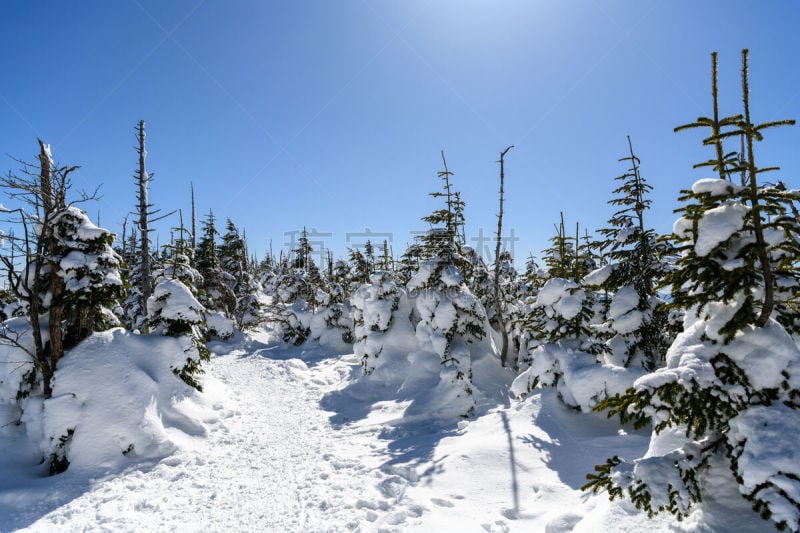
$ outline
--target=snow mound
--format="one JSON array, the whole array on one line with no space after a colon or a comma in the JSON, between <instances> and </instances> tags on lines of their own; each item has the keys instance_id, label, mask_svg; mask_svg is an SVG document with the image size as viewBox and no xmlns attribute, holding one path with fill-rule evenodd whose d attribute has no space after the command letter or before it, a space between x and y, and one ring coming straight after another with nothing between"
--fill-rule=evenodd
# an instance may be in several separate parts
<instances>
[{"instance_id":1,"label":"snow mound","mask_svg":"<svg viewBox=\"0 0 800 533\"><path fill-rule=\"evenodd\" d=\"M61 360L55 378L52 398L45 400L33 398L28 402L22 417L29 437L46 458L68 461L70 470L88 470L100 473L118 471L138 462L159 460L171 454L177 448L171 436L172 429L191 435L204 435L206 431L202 422L186 412L197 412L199 394L176 376L172 370L183 366L187 339L182 337L139 336L118 328L93 335L73 349Z\"/></svg>"}]
</instances>

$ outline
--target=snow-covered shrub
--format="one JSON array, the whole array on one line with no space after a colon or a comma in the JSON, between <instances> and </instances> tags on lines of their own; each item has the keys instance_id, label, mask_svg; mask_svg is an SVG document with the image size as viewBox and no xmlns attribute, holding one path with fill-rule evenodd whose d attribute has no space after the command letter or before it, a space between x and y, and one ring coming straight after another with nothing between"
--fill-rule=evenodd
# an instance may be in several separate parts
<instances>
[{"instance_id":1,"label":"snow-covered shrub","mask_svg":"<svg viewBox=\"0 0 800 533\"><path fill-rule=\"evenodd\" d=\"M462 275L450 260L437 256L421 264L419 270L412 278L408 285L408 289L415 292L415 310L419 318L416 327L416 336L418 343L418 352L432 354L439 358L441 366L439 387L446 402L466 417L474 412L474 404L472 380L472 356L469 346L482 340L486 335L487 318L484 310L478 299L467 289Z\"/></svg>"},{"instance_id":2,"label":"snow-covered shrub","mask_svg":"<svg viewBox=\"0 0 800 533\"><path fill-rule=\"evenodd\" d=\"M521 398L537 387L555 387L559 397L566 405L579 409L584 412L590 412L603 400L626 391L644 371L639 369L604 363L598 363L596 356L588 353L568 348L559 343L542 345L533 350L531 366L520 374L511 385L510 392L514 397Z\"/></svg>"},{"instance_id":3,"label":"snow-covered shrub","mask_svg":"<svg viewBox=\"0 0 800 533\"><path fill-rule=\"evenodd\" d=\"M321 317L326 332L333 332L335 338L346 344L352 344L354 341L354 324L349 305L343 302L330 303L319 310L317 314ZM320 340L328 335L321 332L315 335L312 331L312 337ZM322 345L326 343L321 341Z\"/></svg>"},{"instance_id":4,"label":"snow-covered shrub","mask_svg":"<svg viewBox=\"0 0 800 533\"><path fill-rule=\"evenodd\" d=\"M526 364L530 366L516 379L512 393L518 396L538 386L556 386L562 399L570 406L588 409L608 394L620 393L619 385L623 383L631 384L635 376L614 365L602 365L597 356L603 348L593 323L598 315L596 294L586 289L573 280L552 277L538 290L535 303L531 305L524 323L538 342L527 342ZM584 397L592 400L577 402L571 399ZM587 386L581 382L586 378L590 382ZM588 394L586 386L591 388L593 394Z\"/></svg>"},{"instance_id":5,"label":"snow-covered shrub","mask_svg":"<svg viewBox=\"0 0 800 533\"><path fill-rule=\"evenodd\" d=\"M270 309L270 318L279 325L284 342L300 345L308 339L311 333L310 324L312 311L304 296L309 292L307 280L302 272L285 272L276 280L274 290L274 302Z\"/></svg>"},{"instance_id":6,"label":"snow-covered shrub","mask_svg":"<svg viewBox=\"0 0 800 533\"><path fill-rule=\"evenodd\" d=\"M394 322L400 299L397 285L390 274L385 271L371 275L369 284L364 284L352 294L351 299L355 329L354 353L361 358L361 363L365 373L369 374L382 363L380 357L387 334Z\"/></svg>"},{"instance_id":7,"label":"snow-covered shrub","mask_svg":"<svg viewBox=\"0 0 800 533\"><path fill-rule=\"evenodd\" d=\"M654 423L651 450L663 450L630 463L615 457L599 467L586 488L607 489L612 497L627 496L639 507L651 514L666 510L680 517L686 516L694 503L702 502L702 479L723 475L718 469L730 469L743 496L753 502L754 509L777 524L795 531L800 528L800 459L792 437L800 423L800 351L793 340L776 321L762 328L750 326L740 331L735 340L727 344L721 343L720 326L736 312L735 306L709 304L710 310L722 320L706 321L694 314L688 315L684 332L679 335L667 354L667 367L641 377L628 392L603 402L603 407L638 426Z\"/></svg>"},{"instance_id":8,"label":"snow-covered shrub","mask_svg":"<svg viewBox=\"0 0 800 533\"><path fill-rule=\"evenodd\" d=\"M535 329L541 332L541 338L544 342L551 343L560 342L574 349L596 354L602 352L602 347L591 325L596 315L594 293L582 287L580 283L572 280L560 278L550 278L538 292L534 313L533 321L537 322Z\"/></svg>"},{"instance_id":9,"label":"snow-covered shrub","mask_svg":"<svg viewBox=\"0 0 800 533\"><path fill-rule=\"evenodd\" d=\"M149 324L152 332L167 336L177 337L181 343L181 351L186 355L181 365L173 368L173 372L190 386L202 392L202 387L196 377L203 372L201 363L210 359L210 352L203 343L200 328L204 323L205 310L184 284L176 279L163 278L156 284L153 294L148 301Z\"/></svg>"}]
</instances>

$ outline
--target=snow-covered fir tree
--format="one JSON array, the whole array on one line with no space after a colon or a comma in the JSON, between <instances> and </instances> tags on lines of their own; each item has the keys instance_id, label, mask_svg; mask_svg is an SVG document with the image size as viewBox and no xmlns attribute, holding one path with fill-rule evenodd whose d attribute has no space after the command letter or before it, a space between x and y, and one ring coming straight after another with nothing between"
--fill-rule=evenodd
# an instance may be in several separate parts
<instances>
[{"instance_id":1,"label":"snow-covered fir tree","mask_svg":"<svg viewBox=\"0 0 800 533\"><path fill-rule=\"evenodd\" d=\"M360 357L362 366L365 373L369 374L379 365L379 361L387 331L391 328L394 322L400 299L400 294L397 284L389 272L381 271L371 275L370 283L364 284L354 292L351 298L352 311L355 329L354 334L354 350L356 355Z\"/></svg>"},{"instance_id":2,"label":"snow-covered fir tree","mask_svg":"<svg viewBox=\"0 0 800 533\"><path fill-rule=\"evenodd\" d=\"M157 279L153 293L148 302L148 320L151 327L151 333L181 338L181 347L185 355L184 365L172 369L176 376L197 390L202 391L202 387L196 378L203 373L202 363L210 359L210 352L203 342L201 329L205 322L205 310L201 303L196 299L189 288L176 277L165 275Z\"/></svg>"},{"instance_id":3,"label":"snow-covered fir tree","mask_svg":"<svg viewBox=\"0 0 800 533\"><path fill-rule=\"evenodd\" d=\"M94 225L83 211L71 205L53 218L54 253L58 255L59 275L64 281L64 300L65 314L64 344L66 348L72 347L95 331L101 331L120 324L113 311L125 293L121 272L121 258L113 249L114 233Z\"/></svg>"},{"instance_id":4,"label":"snow-covered fir tree","mask_svg":"<svg viewBox=\"0 0 800 533\"><path fill-rule=\"evenodd\" d=\"M251 329L260 321L262 306L259 297L261 289L247 256L247 248L246 241L232 221L228 219L226 225L226 231L222 238L222 242L218 249L222 269L227 275L229 289L233 292L236 298L232 319L234 319L239 329Z\"/></svg>"},{"instance_id":5,"label":"snow-covered fir tree","mask_svg":"<svg viewBox=\"0 0 800 533\"><path fill-rule=\"evenodd\" d=\"M757 166L753 144L763 138L763 130L794 121L755 124L750 117L747 50L742 53L743 114L720 119L717 112L716 54L712 55L713 118L702 118L689 126L710 128L712 134L704 143L715 148L716 156L706 165L719 172L719 178L701 179L683 193L681 216L674 225L673 238L681 255L675 270L666 277L672 288L673 305L686 307L684 329L669 349L666 367L640 378L628 392L605 401L602 407L639 426L654 424L649 455L631 462L615 456L598 467L584 488L607 490L610 498L625 497L649 514L666 511L680 518L688 514L693 505L703 502L705 490L717 484L734 484L757 513L780 529L800 531L800 460L793 436L800 424L800 348L780 322L781 312L774 306L785 286L797 291L800 227L791 210L800 197L797 191L775 191L775 187L759 185L758 176L768 169ZM746 185L736 185L726 178L739 169L724 157L723 139L744 134L747 148L743 156Z\"/></svg>"},{"instance_id":6,"label":"snow-covered fir tree","mask_svg":"<svg viewBox=\"0 0 800 533\"><path fill-rule=\"evenodd\" d=\"M627 171L615 179L621 183L613 192L616 196L609 203L620 208L600 231L604 239L599 245L609 263L585 277L585 284L597 286L608 294L605 329L610 337L606 342L606 357L612 363L623 366L639 365L650 372L663 365L666 352L676 332L670 321L670 314L656 290L668 270L666 259L670 247L665 243L658 242L655 230L646 226L644 217L651 204L649 194L652 188L640 174L640 159L635 155L629 138L629 155L620 159L630 165Z\"/></svg>"},{"instance_id":7,"label":"snow-covered fir tree","mask_svg":"<svg viewBox=\"0 0 800 533\"><path fill-rule=\"evenodd\" d=\"M228 278L221 265L217 241L219 233L216 227L216 220L212 211L210 211L201 225L202 234L197 246L195 257L195 265L203 279L203 291L200 295L200 301L206 309L220 311L230 318L236 305L236 296L229 286Z\"/></svg>"}]
</instances>

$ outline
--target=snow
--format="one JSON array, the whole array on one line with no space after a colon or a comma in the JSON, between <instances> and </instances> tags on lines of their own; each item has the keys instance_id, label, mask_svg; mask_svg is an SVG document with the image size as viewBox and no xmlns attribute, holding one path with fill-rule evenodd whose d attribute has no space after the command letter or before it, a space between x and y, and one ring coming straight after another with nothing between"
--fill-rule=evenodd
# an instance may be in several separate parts
<instances>
[{"instance_id":1,"label":"snow","mask_svg":"<svg viewBox=\"0 0 800 533\"><path fill-rule=\"evenodd\" d=\"M203 321L202 306L183 283L176 279L161 279L155 288L153 294L148 301L148 310L152 316L158 315L169 320L181 320L191 323L199 323Z\"/></svg>"},{"instance_id":2,"label":"snow","mask_svg":"<svg viewBox=\"0 0 800 533\"><path fill-rule=\"evenodd\" d=\"M760 498L769 501L769 507L776 522L786 522L792 530L798 530L800 526L800 511L777 493L784 490L788 497L796 502L800 501L800 483L790 478L787 474L796 471L797 455L796 431L800 426L800 412L780 404L752 408L733 418L730 423L731 428L727 438L730 445L741 449L738 464L738 474L743 478L742 485L749 492L754 492L761 487ZM773 486L766 486L770 482Z\"/></svg>"},{"instance_id":3,"label":"snow","mask_svg":"<svg viewBox=\"0 0 800 533\"><path fill-rule=\"evenodd\" d=\"M585 294L578 284L572 281L560 278L553 278L548 280L540 290L537 299L537 305L544 306L548 311L548 317L553 312L561 316L566 320L570 320L579 314L581 310Z\"/></svg>"},{"instance_id":4,"label":"snow","mask_svg":"<svg viewBox=\"0 0 800 533\"><path fill-rule=\"evenodd\" d=\"M51 398L37 404L33 398L26 406L22 419L31 440L45 457L58 452L55 447L60 437L74 431L68 447L70 470L86 470L95 475L118 470L145 460L160 459L170 454L175 446L168 434L167 428L176 428L185 432L201 434L205 431L198 422L181 411L180 405L198 395L173 374L172 368L181 368L185 359L182 338L149 337L137 336L119 328L95 334L66 355L60 363Z\"/></svg>"},{"instance_id":5,"label":"snow","mask_svg":"<svg viewBox=\"0 0 800 533\"><path fill-rule=\"evenodd\" d=\"M230 337L234 334L235 328L234 322L219 311L208 312L205 317L206 321L206 332L214 338L224 340Z\"/></svg>"},{"instance_id":6,"label":"snow","mask_svg":"<svg viewBox=\"0 0 800 533\"><path fill-rule=\"evenodd\" d=\"M622 335L637 330L641 325L644 318L643 313L637 309L639 302L639 295L634 286L629 285L621 288L614 294L608 312L608 317L612 323L613 330Z\"/></svg>"},{"instance_id":7,"label":"snow","mask_svg":"<svg viewBox=\"0 0 800 533\"><path fill-rule=\"evenodd\" d=\"M706 193L713 197L739 193L745 188L724 180L715 178L706 178L696 181L692 186L692 192L696 194L701 194Z\"/></svg>"},{"instance_id":8,"label":"snow","mask_svg":"<svg viewBox=\"0 0 800 533\"><path fill-rule=\"evenodd\" d=\"M615 365L598 363L594 355L566 348L558 343L539 346L532 353L533 361L531 367L519 375L510 386L510 393L515 397L525 397L533 388L534 383L547 387L554 386L561 400L569 406L578 408L587 414L603 399L625 391L645 372L640 368L627 368Z\"/></svg>"},{"instance_id":9,"label":"snow","mask_svg":"<svg viewBox=\"0 0 800 533\"><path fill-rule=\"evenodd\" d=\"M440 363L434 356L430 373L394 356L369 376L361 377L360 358L352 354L335 355L323 348L289 348L277 342L269 331L209 344L215 354L202 377L204 393L198 393L167 372L167 347L180 339L157 336L139 336L116 330L94 336L65 358L55 403L65 420L74 413L92 424L77 426L73 442L74 463L65 474L43 478L23 426L5 425L0 433L0 530L53 531L526 531L757 531L766 525L743 500L713 500L679 524L666 514L651 520L628 503L581 492L587 472L613 454L628 458L646 454L649 431L637 432L597 413L581 413L563 405L552 388L536 391L520 402L481 397L483 408L475 419L433 422L424 403L413 400L437 383ZM508 377L489 356L473 360L477 386L489 390L488 383L477 383L478 375L496 385ZM167 387L147 394L113 394L119 372L127 372L129 391ZM390 378L405 380L407 397L385 390ZM399 367L433 379L426 382L396 374ZM123 455L119 449L133 438L137 455ZM124 424L135 412L145 424ZM2 421L12 408L0 403ZM414 335L409 326L401 329L403 338ZM781 442L790 442L792 433L787 430ZM103 437L93 444L89 433Z\"/></svg>"},{"instance_id":10,"label":"snow","mask_svg":"<svg viewBox=\"0 0 800 533\"><path fill-rule=\"evenodd\" d=\"M81 248L85 246L85 243L93 241L110 233L107 229L101 228L97 226L87 217L85 213L76 207L72 206L68 206L54 218L53 225L57 227L60 222L64 219L74 227L71 230L74 234L61 235L65 238L71 235L77 236L78 241L72 240L66 240L65 242L68 246Z\"/></svg>"},{"instance_id":11,"label":"snow","mask_svg":"<svg viewBox=\"0 0 800 533\"><path fill-rule=\"evenodd\" d=\"M748 207L740 203L731 203L707 210L698 223L698 236L695 245L695 250L698 256L706 256L720 244L742 229L744 225L744 218L749 211Z\"/></svg>"},{"instance_id":12,"label":"snow","mask_svg":"<svg viewBox=\"0 0 800 533\"><path fill-rule=\"evenodd\" d=\"M609 278L617 266L616 264L610 264L599 268L591 272L584 277L583 284L590 286L602 286Z\"/></svg>"}]
</instances>

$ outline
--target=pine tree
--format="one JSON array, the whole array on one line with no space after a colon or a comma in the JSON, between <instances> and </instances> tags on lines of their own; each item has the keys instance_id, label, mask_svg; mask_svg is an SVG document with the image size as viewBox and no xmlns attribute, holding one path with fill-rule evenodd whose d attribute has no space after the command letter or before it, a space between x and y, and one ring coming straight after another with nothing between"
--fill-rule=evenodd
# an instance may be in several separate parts
<instances>
[{"instance_id":1,"label":"pine tree","mask_svg":"<svg viewBox=\"0 0 800 533\"><path fill-rule=\"evenodd\" d=\"M781 454L791 455L779 463L764 457L772 457L768 450L800 425L800 351L780 323L780 311L775 304L785 286L797 291L800 226L792 214L791 204L800 200L800 194L758 184L758 174L774 169L757 167L752 144L763 139L762 130L795 122L778 121L755 125L750 118L747 50L742 53L743 114L719 120L716 102L716 54L712 54L712 95L714 99L714 119L702 118L687 127L708 126L712 133L703 143L714 147L716 158L699 165L717 170L718 178L700 180L683 192L681 213L672 237L681 253L676 269L665 279L672 287L673 305L687 308L683 331L670 348L667 367L641 378L624 394L609 399L599 406L638 426L654 424L650 450L668 449L661 442L670 442L668 454L655 453L630 463L615 456L595 469L584 489L607 490L611 498L627 497L651 515L664 510L683 518L703 497L705 479L728 475L763 518L772 520L777 529L800 530L800 462L794 446L781 448ZM741 187L728 180L741 157L726 157L722 144L725 139L744 135L748 145L744 157L747 184Z\"/></svg>"},{"instance_id":2,"label":"pine tree","mask_svg":"<svg viewBox=\"0 0 800 533\"><path fill-rule=\"evenodd\" d=\"M186 356L184 365L179 368L172 368L174 374L186 383L199 391L203 388L196 378L203 373L202 363L210 360L210 352L203 342L200 329L205 323L205 310L186 285L176 278L160 277L155 286L154 292L148 303L149 321L154 333L181 338L183 350Z\"/></svg>"},{"instance_id":3,"label":"pine tree","mask_svg":"<svg viewBox=\"0 0 800 533\"><path fill-rule=\"evenodd\" d=\"M351 302L355 329L354 334L354 352L361 360L361 364L365 374L370 374L379 363L378 359L383 351L386 334L391 328L394 322L400 299L400 295L397 285L388 272L383 271L372 275L369 283L363 285L356 290L351 298Z\"/></svg>"},{"instance_id":4,"label":"pine tree","mask_svg":"<svg viewBox=\"0 0 800 533\"><path fill-rule=\"evenodd\" d=\"M570 349L597 355L605 351L601 340L593 326L598 320L598 296L591 288L583 285L583 279L595 265L588 245L581 246L578 225L574 236L567 235L562 212L560 222L556 227L556 235L551 239L552 245L545 252L544 262L547 267L548 278L538 290L536 303L523 319L525 326L541 341L547 343L562 343Z\"/></svg>"},{"instance_id":5,"label":"pine tree","mask_svg":"<svg viewBox=\"0 0 800 533\"><path fill-rule=\"evenodd\" d=\"M218 250L221 266L228 279L228 287L235 296L236 300L233 312L233 316L239 329L253 328L259 321L261 313L261 304L258 298L258 294L261 289L251 268L247 256L247 248L246 241L232 221L228 219L226 225L226 232L222 237L222 242Z\"/></svg>"},{"instance_id":6,"label":"pine tree","mask_svg":"<svg viewBox=\"0 0 800 533\"><path fill-rule=\"evenodd\" d=\"M416 325L416 336L423 349L437 354L442 366L440 374L441 382L447 387L453 387L464 417L474 413L471 345L480 341L486 336L487 317L483 305L468 289L463 272L468 263L461 253L463 244L458 236L463 218L463 204L453 196L450 180L452 173L448 169L442 152L444 168L437 176L444 181L444 192L430 193L434 198L445 198L445 207L437 210L422 219L433 227L422 239L422 251L429 258L421 262L417 271L406 285L414 298L415 311L419 319Z\"/></svg>"},{"instance_id":7,"label":"pine tree","mask_svg":"<svg viewBox=\"0 0 800 533\"><path fill-rule=\"evenodd\" d=\"M216 219L210 210L208 215L202 223L202 236L198 244L195 256L196 266L203 278L203 291L200 295L200 301L206 309L220 311L231 317L236 304L236 296L230 288L221 264L217 243L218 231L216 227Z\"/></svg>"},{"instance_id":8,"label":"pine tree","mask_svg":"<svg viewBox=\"0 0 800 533\"><path fill-rule=\"evenodd\" d=\"M371 271L371 267L368 259L359 249L349 249L349 256L350 270L349 287L351 292L355 291L360 286L369 282Z\"/></svg>"},{"instance_id":9,"label":"pine tree","mask_svg":"<svg viewBox=\"0 0 800 533\"><path fill-rule=\"evenodd\" d=\"M399 260L396 274L399 280L402 284L406 284L410 280L414 273L418 270L424 255L424 249L422 245L417 243L411 243L407 248Z\"/></svg>"},{"instance_id":10,"label":"pine tree","mask_svg":"<svg viewBox=\"0 0 800 533\"><path fill-rule=\"evenodd\" d=\"M118 321L111 310L125 293L121 272L121 258L111 246L116 236L105 229L95 226L83 212L75 207L67 207L53 219L53 257L58 259L58 275L65 280L63 301L65 322L64 333L64 348L70 348L94 332L104 330L117 325Z\"/></svg>"},{"instance_id":11,"label":"pine tree","mask_svg":"<svg viewBox=\"0 0 800 533\"><path fill-rule=\"evenodd\" d=\"M612 336L607 343L613 362L627 367L636 364L651 372L664 364L666 352L676 332L670 324L669 314L656 289L668 271L666 260L670 246L658 240L654 230L646 226L644 216L652 203L648 196L652 188L640 174L640 159L634 153L631 141L628 136L629 155L620 159L630 165L626 172L615 179L621 183L612 193L617 196L608 202L620 208L608 222L609 226L599 231L605 238L599 245L609 263L586 279L591 284L593 279L609 295L610 303L606 326Z\"/></svg>"},{"instance_id":12,"label":"pine tree","mask_svg":"<svg viewBox=\"0 0 800 533\"><path fill-rule=\"evenodd\" d=\"M451 254L462 243L460 237L460 229L464 223L464 203L460 200L460 196L456 197L451 185L451 178L454 174L448 169L443 150L441 154L444 169L436 174L442 181L442 191L434 191L428 195L434 198L445 198L445 206L436 210L421 219L430 225L431 229L419 239L421 241L424 257L428 258L439 255Z\"/></svg>"}]
</instances>

